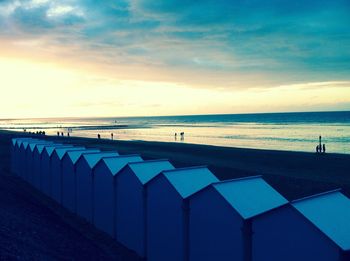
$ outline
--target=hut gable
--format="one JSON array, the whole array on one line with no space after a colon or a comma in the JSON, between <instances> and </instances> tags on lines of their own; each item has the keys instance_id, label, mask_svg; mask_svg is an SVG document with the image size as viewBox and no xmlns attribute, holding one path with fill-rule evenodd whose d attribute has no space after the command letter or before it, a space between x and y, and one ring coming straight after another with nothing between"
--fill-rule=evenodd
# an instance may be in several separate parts
<instances>
[{"instance_id":1,"label":"hut gable","mask_svg":"<svg viewBox=\"0 0 350 261\"><path fill-rule=\"evenodd\" d=\"M218 182L218 179L214 175L208 168L204 167L194 167L192 168L187 168L165 171L163 171L163 174L169 182L172 185L182 198L186 198L207 186L209 184L214 182Z\"/></svg>"},{"instance_id":2,"label":"hut gable","mask_svg":"<svg viewBox=\"0 0 350 261\"><path fill-rule=\"evenodd\" d=\"M50 142L42 141L38 142L40 141L36 142L34 142L29 144L29 148L32 153L34 151L36 146L40 144L50 144Z\"/></svg>"},{"instance_id":3,"label":"hut gable","mask_svg":"<svg viewBox=\"0 0 350 261\"><path fill-rule=\"evenodd\" d=\"M25 141L23 141L21 146L26 150L29 145L29 144L31 141L27 140ZM31 140L33 141L35 140Z\"/></svg>"},{"instance_id":4,"label":"hut gable","mask_svg":"<svg viewBox=\"0 0 350 261\"><path fill-rule=\"evenodd\" d=\"M86 149L83 147L64 147L62 148L56 148L56 150L55 151L59 159L61 160L68 151L73 151Z\"/></svg>"},{"instance_id":5,"label":"hut gable","mask_svg":"<svg viewBox=\"0 0 350 261\"><path fill-rule=\"evenodd\" d=\"M143 185L145 184L152 179L161 172L165 170L173 170L174 166L167 160L149 160L149 161L130 163L129 164L130 168L141 183Z\"/></svg>"},{"instance_id":6,"label":"hut gable","mask_svg":"<svg viewBox=\"0 0 350 261\"><path fill-rule=\"evenodd\" d=\"M212 185L217 192L238 212L243 219L248 219L271 210L275 208L279 207L288 203L286 199L275 190L259 176L237 179L216 183Z\"/></svg>"},{"instance_id":7,"label":"hut gable","mask_svg":"<svg viewBox=\"0 0 350 261\"><path fill-rule=\"evenodd\" d=\"M81 149L83 150L72 151L68 151L67 154L73 164L75 164L84 153L98 153L101 151L97 149Z\"/></svg>"},{"instance_id":8,"label":"hut gable","mask_svg":"<svg viewBox=\"0 0 350 261\"><path fill-rule=\"evenodd\" d=\"M18 148L21 147L22 144L27 141L27 143L29 139L29 141L34 139L28 138L26 139L21 139L17 140L17 144Z\"/></svg>"},{"instance_id":9,"label":"hut gable","mask_svg":"<svg viewBox=\"0 0 350 261\"><path fill-rule=\"evenodd\" d=\"M91 169L94 168L97 163L104 157L111 157L118 156L120 155L116 152L98 152L100 153L83 154L82 158L83 157L84 158L88 165Z\"/></svg>"},{"instance_id":10,"label":"hut gable","mask_svg":"<svg viewBox=\"0 0 350 261\"><path fill-rule=\"evenodd\" d=\"M115 176L127 163L132 162L136 162L143 161L143 159L138 155L127 155L123 156L117 156L117 159L116 157L104 158L102 159L103 161L106 165L112 175Z\"/></svg>"},{"instance_id":11,"label":"hut gable","mask_svg":"<svg viewBox=\"0 0 350 261\"><path fill-rule=\"evenodd\" d=\"M290 204L299 212L344 251L349 251L350 249L350 200L338 190L335 190L294 201Z\"/></svg>"},{"instance_id":12,"label":"hut gable","mask_svg":"<svg viewBox=\"0 0 350 261\"><path fill-rule=\"evenodd\" d=\"M37 150L39 154L41 154L46 146L56 146L54 145L62 146L62 144L58 144L48 143L46 144L37 144L36 146L36 150Z\"/></svg>"},{"instance_id":13,"label":"hut gable","mask_svg":"<svg viewBox=\"0 0 350 261\"><path fill-rule=\"evenodd\" d=\"M74 147L70 145L60 145L56 144L54 145L45 146L44 150L46 151L47 155L51 157L51 156L55 149L59 147L60 148L66 147L69 148Z\"/></svg>"}]
</instances>

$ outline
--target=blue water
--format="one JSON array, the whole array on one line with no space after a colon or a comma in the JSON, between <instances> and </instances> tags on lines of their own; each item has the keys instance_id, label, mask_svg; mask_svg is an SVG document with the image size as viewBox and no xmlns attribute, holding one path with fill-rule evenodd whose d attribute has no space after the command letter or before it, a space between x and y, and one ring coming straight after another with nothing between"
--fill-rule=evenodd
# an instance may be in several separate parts
<instances>
[{"instance_id":1,"label":"blue water","mask_svg":"<svg viewBox=\"0 0 350 261\"><path fill-rule=\"evenodd\" d=\"M304 151L314 152L320 134L322 137L322 141L326 146L328 152L345 153L350 153L350 112L306 112L304 113L275 113L253 114L207 115L150 117L85 118L31 119L0 120L0 128L22 131L25 129L29 131L45 130L47 134L56 135L57 131L67 133L69 127L71 136L96 137L98 133L104 138L110 138L112 132L115 139L128 140L136 140L178 142L224 146L283 150ZM183 140L178 134L175 139L175 133L186 132Z\"/></svg>"}]
</instances>

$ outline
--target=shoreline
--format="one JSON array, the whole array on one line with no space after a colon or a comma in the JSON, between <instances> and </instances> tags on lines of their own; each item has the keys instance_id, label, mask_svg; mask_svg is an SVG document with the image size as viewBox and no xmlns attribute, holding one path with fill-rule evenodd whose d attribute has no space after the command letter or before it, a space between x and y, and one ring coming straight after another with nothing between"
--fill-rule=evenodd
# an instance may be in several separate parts
<instances>
[{"instance_id":1,"label":"shoreline","mask_svg":"<svg viewBox=\"0 0 350 261\"><path fill-rule=\"evenodd\" d=\"M98 141L101 143L105 142L110 143L108 142L143 143L147 143L151 144L155 143L164 144L170 144L173 146L202 146L203 148L208 147L222 149L228 149L246 151L244 150L256 151L260 151L280 153L287 153L306 154L311 155L318 154L315 152L298 150L278 149L261 148L247 147L223 146L224 145L207 144L186 142L176 141L165 141L145 140L141 140L133 139L129 140L123 139L119 139L116 137L113 141L109 138L101 137L100 140L96 138L92 137L84 136L75 136L73 135L69 137L65 135L66 136L59 136L51 134L42 135L26 133L27 132L5 129L0 129L0 134L2 133L7 134L5 133L21 136L28 136L40 139L41 138L53 140L65 140L69 141L74 139L81 140L85 140ZM319 155L329 155L350 156L350 153L331 152L327 152L324 154L319 152ZM137 127L133 128L125 127L120 128L123 129L137 129ZM108 126L105 130L109 130Z\"/></svg>"},{"instance_id":2,"label":"shoreline","mask_svg":"<svg viewBox=\"0 0 350 261\"><path fill-rule=\"evenodd\" d=\"M170 142L148 141L136 141L114 140L79 137L66 137L50 136L30 135L39 139L46 139L58 142L69 143L90 147L99 148L103 150L116 150L121 154L139 154L145 159L167 159L171 161L175 167L186 167L202 165L206 165L220 180L224 180L256 175L260 175L289 200L292 200L333 189L338 188L342 188L344 193L350 196L350 175L349 171L350 165L350 154L333 153L319 154L309 152L289 151L244 148L226 147L207 145ZM31 136L23 133L0 130L0 137L9 139L16 136Z\"/></svg>"}]
</instances>

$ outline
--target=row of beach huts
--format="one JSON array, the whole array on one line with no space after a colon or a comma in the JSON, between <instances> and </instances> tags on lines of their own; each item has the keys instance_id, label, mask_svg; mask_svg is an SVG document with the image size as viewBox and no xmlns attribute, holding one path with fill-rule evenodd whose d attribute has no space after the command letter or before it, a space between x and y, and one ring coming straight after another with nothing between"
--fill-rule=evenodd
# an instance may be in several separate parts
<instances>
[{"instance_id":1,"label":"row of beach huts","mask_svg":"<svg viewBox=\"0 0 350 261\"><path fill-rule=\"evenodd\" d=\"M117 151L105 151L29 138L16 138L12 140L11 153L11 171L72 212L91 223L98 229L108 234L121 244L134 251L141 257L150 261L230 261L234 260L251 261L307 261L314 260L321 261L350 260L350 200L338 190L331 191L294 201L290 203L259 176L224 181L220 181L205 167L175 168L168 160L143 160L140 155L119 155Z\"/></svg>"}]
</instances>

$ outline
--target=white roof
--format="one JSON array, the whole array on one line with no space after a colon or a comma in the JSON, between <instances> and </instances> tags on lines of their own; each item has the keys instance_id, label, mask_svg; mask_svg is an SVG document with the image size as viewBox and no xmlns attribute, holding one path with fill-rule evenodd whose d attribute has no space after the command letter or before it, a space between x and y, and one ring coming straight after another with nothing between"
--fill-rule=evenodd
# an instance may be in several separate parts
<instances>
[{"instance_id":1,"label":"white roof","mask_svg":"<svg viewBox=\"0 0 350 261\"><path fill-rule=\"evenodd\" d=\"M113 176L115 175L124 167L129 163L132 162L138 162L144 160L138 155L122 155L124 156L120 156L104 158L102 160L107 167L110 171L110 172Z\"/></svg>"},{"instance_id":2,"label":"white roof","mask_svg":"<svg viewBox=\"0 0 350 261\"><path fill-rule=\"evenodd\" d=\"M112 157L120 155L116 152L98 152L100 153L83 154L83 157L86 161L90 168L94 168L95 166L102 158L107 157Z\"/></svg>"},{"instance_id":3,"label":"white roof","mask_svg":"<svg viewBox=\"0 0 350 261\"><path fill-rule=\"evenodd\" d=\"M130 163L128 164L130 168L143 185L145 184L163 171L167 170L171 170L175 168L174 167L168 160L149 160L147 161Z\"/></svg>"},{"instance_id":4,"label":"white roof","mask_svg":"<svg viewBox=\"0 0 350 261\"><path fill-rule=\"evenodd\" d=\"M292 202L292 206L296 209L306 218L320 230L329 238L339 246L342 250L346 251L350 250L350 199L345 196L338 190L325 193L297 200Z\"/></svg>"},{"instance_id":5,"label":"white roof","mask_svg":"<svg viewBox=\"0 0 350 261\"><path fill-rule=\"evenodd\" d=\"M258 175L254 177L251 177L231 180L227 181L219 182L212 185L217 192L240 214L243 219L248 219L286 204L289 202Z\"/></svg>"},{"instance_id":6,"label":"white roof","mask_svg":"<svg viewBox=\"0 0 350 261\"><path fill-rule=\"evenodd\" d=\"M186 168L164 171L162 173L165 177L172 185L182 198L186 198L214 182L217 182L218 180L210 170L205 167L192 167L190 168Z\"/></svg>"},{"instance_id":7,"label":"white roof","mask_svg":"<svg viewBox=\"0 0 350 261\"><path fill-rule=\"evenodd\" d=\"M57 147L59 148L55 148L55 150L54 150L59 158L61 160L65 154L69 151L81 150L85 148L83 147L61 147L63 148Z\"/></svg>"},{"instance_id":8,"label":"white roof","mask_svg":"<svg viewBox=\"0 0 350 261\"><path fill-rule=\"evenodd\" d=\"M83 154L93 153L97 153L101 151L98 149L84 149L82 150L72 151L68 151L67 154L70 159L71 160L73 164L75 164Z\"/></svg>"}]
</instances>

